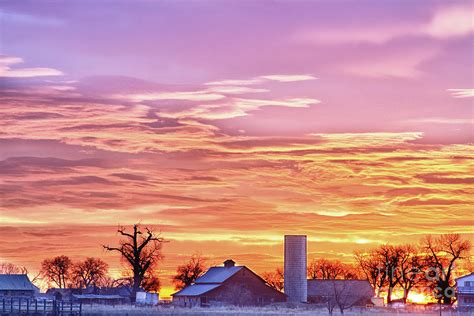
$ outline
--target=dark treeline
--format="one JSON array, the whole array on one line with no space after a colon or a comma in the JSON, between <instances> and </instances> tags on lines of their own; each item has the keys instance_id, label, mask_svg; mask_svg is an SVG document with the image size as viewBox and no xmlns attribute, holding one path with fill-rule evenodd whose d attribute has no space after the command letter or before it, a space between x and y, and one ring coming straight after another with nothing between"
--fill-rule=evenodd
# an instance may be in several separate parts
<instances>
[{"instance_id":1,"label":"dark treeline","mask_svg":"<svg viewBox=\"0 0 474 316\"><path fill-rule=\"evenodd\" d=\"M464 259L468 263L471 246L470 240L463 240L459 234L445 234L438 237L429 235L425 237L417 244L394 245L384 244L374 248L354 253L355 264L345 264L338 260L316 259L308 263L308 279L365 279L369 281L378 296L385 292L387 296L387 302L391 304L394 291L400 290L403 294L403 301L406 302L409 292L415 289L431 296L439 302L448 305L454 303L455 297L455 287L454 272ZM282 290L284 278L282 269L278 268L275 272L269 272L262 274L268 284L277 289Z\"/></svg>"},{"instance_id":2,"label":"dark treeline","mask_svg":"<svg viewBox=\"0 0 474 316\"><path fill-rule=\"evenodd\" d=\"M365 252L355 252L355 258L359 268L379 295L384 290L387 294L387 301L391 303L393 291L399 289L403 291L403 299L405 303L410 290L418 289L430 294L442 304L453 304L455 297L455 290L454 271L459 263L468 257L471 245L469 240L463 240L459 234L445 234L438 237L429 235L425 237L417 244L393 245L385 244Z\"/></svg>"},{"instance_id":3,"label":"dark treeline","mask_svg":"<svg viewBox=\"0 0 474 316\"><path fill-rule=\"evenodd\" d=\"M469 240L463 240L459 234L446 234L436 237L429 235L423 238L419 243L398 245L383 244L371 249L354 252L354 264L341 263L341 261L322 258L308 262L308 279L361 279L368 280L378 296L386 292L388 303L392 302L393 291L401 291L405 303L410 292L416 289L430 295L441 303L451 305L454 301L455 271L461 262L469 258L471 244ZM113 279L109 273L107 263L98 258L89 257L82 261L73 262L69 257L63 255L45 259L41 264L41 271L34 281L43 280L49 287L68 288L106 287L129 286L132 290L132 299L134 299L138 290L143 289L150 292L158 292L161 284L157 271L159 262L163 259L162 246L166 240L150 228L135 224L130 231L120 226L117 231L120 237L118 246L103 245L104 250L119 253L125 267L120 278ZM171 278L176 290L189 286L206 271L205 258L198 254L193 254L188 261L177 267L176 274ZM278 268L274 271L262 273L262 277L268 284L279 291L283 291L284 277L283 268ZM10 274L17 273L27 273L26 269L8 263L0 264L0 273Z\"/></svg>"}]
</instances>

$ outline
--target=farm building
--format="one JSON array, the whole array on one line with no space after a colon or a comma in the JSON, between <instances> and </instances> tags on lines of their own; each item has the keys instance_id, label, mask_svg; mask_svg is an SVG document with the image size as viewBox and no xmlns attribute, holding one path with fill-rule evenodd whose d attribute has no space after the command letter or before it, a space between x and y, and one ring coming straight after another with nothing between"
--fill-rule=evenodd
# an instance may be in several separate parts
<instances>
[{"instance_id":1,"label":"farm building","mask_svg":"<svg viewBox=\"0 0 474 316\"><path fill-rule=\"evenodd\" d=\"M36 292L39 292L38 288L31 282L26 274L0 274L0 297L33 297Z\"/></svg>"},{"instance_id":2,"label":"farm building","mask_svg":"<svg viewBox=\"0 0 474 316\"><path fill-rule=\"evenodd\" d=\"M203 275L196 280L195 283L173 294L173 304L184 307L201 306L236 305L244 306L255 305L263 305L275 302L286 302L286 295L268 286L262 278L245 266L235 266L234 260L226 260L223 266L212 267Z\"/></svg>"},{"instance_id":3,"label":"farm building","mask_svg":"<svg viewBox=\"0 0 474 316\"><path fill-rule=\"evenodd\" d=\"M127 286L123 285L125 286L111 287L103 287L94 289L84 292L86 294L93 294L112 295L118 295L130 299L132 292L132 288L129 286Z\"/></svg>"},{"instance_id":4,"label":"farm building","mask_svg":"<svg viewBox=\"0 0 474 316\"><path fill-rule=\"evenodd\" d=\"M78 302L85 304L100 304L113 305L126 304L130 302L129 298L118 295L112 295L92 294L72 294L72 297L73 301Z\"/></svg>"},{"instance_id":5,"label":"farm building","mask_svg":"<svg viewBox=\"0 0 474 316\"><path fill-rule=\"evenodd\" d=\"M474 273L460 277L456 279L456 293L458 305L458 309L467 309L474 308Z\"/></svg>"},{"instance_id":6,"label":"farm building","mask_svg":"<svg viewBox=\"0 0 474 316\"><path fill-rule=\"evenodd\" d=\"M81 289L71 288L50 288L45 293L47 298L62 301L71 301L73 298L73 294L81 294Z\"/></svg>"},{"instance_id":7,"label":"farm building","mask_svg":"<svg viewBox=\"0 0 474 316\"><path fill-rule=\"evenodd\" d=\"M62 301L68 301L81 302L87 304L110 304L108 305L126 304L130 303L131 288L126 286L114 287L105 287L101 288L92 286L84 289L78 288L69 288L65 289L57 288L52 288L48 289L45 295L47 298Z\"/></svg>"},{"instance_id":8,"label":"farm building","mask_svg":"<svg viewBox=\"0 0 474 316\"><path fill-rule=\"evenodd\" d=\"M334 306L343 305L344 308L348 308L354 306L365 306L368 304L372 304L371 299L374 295L374 291L368 280L334 280L312 279L308 281L307 289L308 293L308 303L331 304Z\"/></svg>"}]
</instances>

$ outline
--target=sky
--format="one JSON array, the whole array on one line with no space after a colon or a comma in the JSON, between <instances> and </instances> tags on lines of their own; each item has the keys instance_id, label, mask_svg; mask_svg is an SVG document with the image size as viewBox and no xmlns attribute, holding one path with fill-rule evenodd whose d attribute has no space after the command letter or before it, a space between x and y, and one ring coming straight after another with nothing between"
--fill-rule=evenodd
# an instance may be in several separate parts
<instances>
[{"instance_id":1,"label":"sky","mask_svg":"<svg viewBox=\"0 0 474 316\"><path fill-rule=\"evenodd\" d=\"M106 259L116 276L123 265L116 255L103 252L101 245L118 243L117 226L139 223L153 226L168 240L163 249L165 258L159 268L166 294L172 291L169 279L177 267L195 253L201 253L211 266L230 258L260 273L282 265L283 234L308 234L309 258L331 258L351 262L354 251L388 243L416 242L425 234L460 233L466 238L473 239L474 165L473 126L474 76L473 65L474 5L472 1L102 1L1 1L0 7L0 262L14 262L36 273L43 258L65 254L78 261L89 255Z\"/></svg>"}]
</instances>

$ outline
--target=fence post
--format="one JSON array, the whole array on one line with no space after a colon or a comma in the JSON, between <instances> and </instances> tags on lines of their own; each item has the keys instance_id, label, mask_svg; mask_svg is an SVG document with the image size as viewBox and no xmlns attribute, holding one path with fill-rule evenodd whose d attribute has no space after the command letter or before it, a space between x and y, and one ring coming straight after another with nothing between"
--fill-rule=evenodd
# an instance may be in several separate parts
<instances>
[{"instance_id":1,"label":"fence post","mask_svg":"<svg viewBox=\"0 0 474 316\"><path fill-rule=\"evenodd\" d=\"M83 315L82 314L82 299L79 304L79 316Z\"/></svg>"},{"instance_id":2,"label":"fence post","mask_svg":"<svg viewBox=\"0 0 474 316\"><path fill-rule=\"evenodd\" d=\"M21 308L22 300L23 299L19 298L19 306L18 310L20 315L21 315Z\"/></svg>"},{"instance_id":3,"label":"fence post","mask_svg":"<svg viewBox=\"0 0 474 316\"><path fill-rule=\"evenodd\" d=\"M35 301L35 314L39 313L38 312L38 304L36 303L38 303L36 298Z\"/></svg>"},{"instance_id":4,"label":"fence post","mask_svg":"<svg viewBox=\"0 0 474 316\"><path fill-rule=\"evenodd\" d=\"M72 316L73 314L73 302L71 298L70 305L70 315Z\"/></svg>"},{"instance_id":5,"label":"fence post","mask_svg":"<svg viewBox=\"0 0 474 316\"><path fill-rule=\"evenodd\" d=\"M31 299L27 298L27 316L29 313L29 304L30 300Z\"/></svg>"},{"instance_id":6,"label":"fence post","mask_svg":"<svg viewBox=\"0 0 474 316\"><path fill-rule=\"evenodd\" d=\"M43 304L43 315L46 315L46 299L44 299Z\"/></svg>"},{"instance_id":7,"label":"fence post","mask_svg":"<svg viewBox=\"0 0 474 316\"><path fill-rule=\"evenodd\" d=\"M13 298L11 298L10 311L13 315Z\"/></svg>"},{"instance_id":8,"label":"fence post","mask_svg":"<svg viewBox=\"0 0 474 316\"><path fill-rule=\"evenodd\" d=\"M5 313L6 311L6 309L5 298L3 298L2 308L2 312Z\"/></svg>"},{"instance_id":9,"label":"fence post","mask_svg":"<svg viewBox=\"0 0 474 316\"><path fill-rule=\"evenodd\" d=\"M62 316L64 311L64 301L61 301L61 311L60 315Z\"/></svg>"}]
</instances>

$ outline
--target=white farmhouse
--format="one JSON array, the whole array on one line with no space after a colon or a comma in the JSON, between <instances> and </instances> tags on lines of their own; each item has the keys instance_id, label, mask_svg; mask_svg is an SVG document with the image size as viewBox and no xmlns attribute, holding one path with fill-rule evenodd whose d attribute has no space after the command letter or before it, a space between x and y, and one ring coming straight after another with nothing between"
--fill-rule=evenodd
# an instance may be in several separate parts
<instances>
[{"instance_id":1,"label":"white farmhouse","mask_svg":"<svg viewBox=\"0 0 474 316\"><path fill-rule=\"evenodd\" d=\"M470 274L460 277L456 279L457 296L458 308L461 309L474 308L474 272Z\"/></svg>"}]
</instances>

